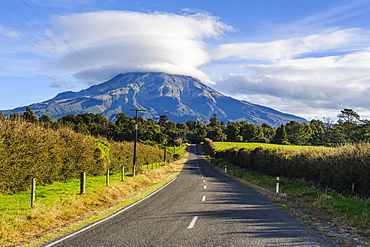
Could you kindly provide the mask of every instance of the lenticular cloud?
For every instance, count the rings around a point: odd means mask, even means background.
[[[204,40],[218,37],[233,28],[217,20],[217,18],[206,14],[184,15],[178,15],[166,13],[143,13],[123,11],[103,11],[98,12],[57,16],[53,21],[53,25],[73,49],[68,49],[68,56],[64,55],[63,61],[73,67],[77,78],[84,81],[100,81],[125,72],[156,71],[181,74],[194,76],[204,80],[208,79],[207,75],[198,69],[202,65],[208,63],[210,59],[207,53]],[[61,67],[59,63],[54,67]]]

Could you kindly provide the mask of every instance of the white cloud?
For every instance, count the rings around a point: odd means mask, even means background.
[[[282,35],[295,38],[275,39],[269,38],[270,42],[245,42],[225,44],[220,44],[216,47],[212,47],[209,41],[213,39],[221,43],[220,37],[233,29],[212,15],[204,13],[181,15],[160,12],[146,13],[123,11],[101,11],[95,12],[52,16],[51,26],[76,50],[78,54],[55,35],[53,39],[66,50],[67,55],[49,41],[38,37],[42,44],[56,54],[63,63],[54,58],[54,62],[50,62],[50,57],[41,57],[39,47],[26,50],[31,54],[37,54],[39,61],[46,64],[43,72],[30,69],[36,59],[22,66],[23,71],[27,68],[33,73],[46,73],[53,74],[52,87],[68,88],[77,81],[88,85],[100,83],[120,73],[133,72],[162,72],[189,75],[211,83],[210,75],[220,76],[226,73],[235,72],[219,80],[215,89],[235,97],[308,118],[319,118],[323,116],[335,116],[334,112],[338,113],[340,109],[349,107],[370,117],[370,111],[366,109],[370,103],[369,95],[370,67],[370,32],[363,28],[346,28],[332,27],[313,32],[311,28],[306,35]],[[285,29],[313,26],[313,23],[327,20],[327,16],[341,18],[340,14],[347,9],[338,9],[295,22]],[[20,38],[18,32],[11,32],[0,25],[0,38],[15,39]],[[17,62],[15,58],[13,60],[2,58],[6,66],[0,74],[9,73]],[[17,46],[15,50],[24,51]],[[72,79],[67,75],[74,75]],[[49,35],[54,35],[50,30]]]
[[[69,44],[93,66],[93,68],[77,56],[73,51],[69,51],[69,56],[64,56],[62,60],[66,63],[74,66],[76,78],[91,83],[101,82],[102,79],[108,79],[120,73],[127,72],[150,71],[157,71],[190,75],[210,81],[207,75],[197,68],[211,61],[206,50],[205,40],[219,37],[232,28],[221,22],[215,17],[206,14],[180,15],[165,13],[152,13],[148,14],[135,12],[121,11],[103,11],[97,12],[56,16],[52,24]],[[51,66],[61,69],[61,64],[57,62]],[[71,57],[79,60],[83,67],[75,62]]]
[[[14,38],[18,38],[20,35],[20,33],[16,31],[12,30],[10,30],[1,25],[0,26],[0,36],[10,37]]]
[[[353,108],[370,117],[370,110],[368,110],[370,89],[369,81],[370,77],[370,58],[369,31],[358,28],[350,29],[329,29],[323,32],[298,38],[284,39],[269,42],[224,44],[213,50],[212,54],[214,59],[221,59],[225,62],[237,61],[243,65],[238,67],[237,74],[228,75],[218,81],[215,89],[240,99],[244,99],[256,103],[273,107],[283,111],[293,113],[308,118],[320,118],[324,116],[335,116],[334,112],[338,113],[341,108]]]
[[[330,115],[344,108],[353,108],[356,110],[360,110],[369,117],[368,105],[370,105],[370,85],[368,84],[370,77],[370,71],[365,69],[341,69],[341,70],[321,68],[303,68],[293,67],[271,66],[255,66],[256,74],[251,74],[229,75],[217,82],[216,89],[230,95],[256,103],[273,107],[286,112],[294,113],[307,118],[320,117]],[[317,116],[318,112],[327,113],[321,116]]]
[[[368,31],[356,28],[351,29],[337,30],[330,29],[320,33],[298,38],[285,39],[268,42],[254,43],[243,43],[221,44],[218,48],[213,50],[212,53],[214,60],[231,58],[243,60],[243,59],[254,60],[272,61],[297,57],[310,53],[318,53],[332,51],[349,51],[355,48],[358,49],[361,47],[368,46],[368,41],[370,36]]]

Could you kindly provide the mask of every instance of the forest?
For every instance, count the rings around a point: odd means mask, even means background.
[[[258,125],[253,124],[246,121],[234,122],[230,121],[226,123],[218,120],[217,114],[213,114],[209,120],[203,119],[195,121],[191,120],[184,123],[176,123],[172,121],[165,115],[160,116],[158,120],[138,118],[138,140],[146,144],[154,143],[178,145],[185,141],[200,141],[207,137],[212,140],[227,141],[240,141],[274,143],[283,144],[333,146],[345,143],[351,143],[368,142],[370,135],[370,120],[362,119],[353,109],[343,109],[337,116],[339,120],[335,121],[325,116],[322,120],[313,120],[301,123],[294,121],[284,124],[276,128],[266,124]],[[0,121],[3,119],[14,120],[21,119],[27,122],[34,123],[47,128],[57,129],[67,127],[72,129],[76,132],[97,137],[103,137],[109,140],[118,141],[133,141],[135,137],[134,133],[136,120],[135,117],[128,116],[124,113],[117,114],[114,121],[109,121],[101,114],[89,114],[68,115],[53,121],[49,116],[45,115],[38,118],[28,106],[25,111],[20,113],[15,113],[6,117],[0,111]]]

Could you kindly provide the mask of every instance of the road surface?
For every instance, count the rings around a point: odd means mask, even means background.
[[[123,209],[107,219],[87,226],[71,234],[59,237],[40,246],[316,246],[320,244],[310,235],[293,219],[262,194],[235,181],[218,172],[201,159],[200,148],[196,145],[191,145],[187,162],[179,176],[165,187],[148,198]]]

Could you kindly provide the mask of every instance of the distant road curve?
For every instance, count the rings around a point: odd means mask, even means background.
[[[62,236],[39,246],[319,246],[325,244],[323,239],[316,238],[305,231],[302,226],[280,209],[272,202],[260,193],[229,178],[215,170],[201,159],[200,149],[199,145],[190,145],[188,159],[183,170],[177,178],[148,197],[130,206],[103,220],[84,227],[68,235]]]

